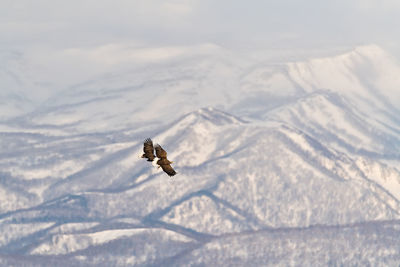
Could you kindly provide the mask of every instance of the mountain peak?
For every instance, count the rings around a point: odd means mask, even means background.
[[[349,52],[352,53],[356,53],[366,55],[370,55],[368,56],[375,55],[381,55],[388,56],[387,52],[382,48],[379,46],[375,44],[370,44],[368,45],[363,45],[355,47],[353,51]]]
[[[245,122],[245,121],[233,115],[213,107],[203,107],[205,108],[201,108],[194,112],[192,113],[199,117],[205,120],[207,120],[217,125],[232,124],[240,124]]]

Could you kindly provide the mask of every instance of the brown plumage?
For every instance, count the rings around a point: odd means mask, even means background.
[[[172,162],[167,159],[167,152],[158,144],[156,144],[155,147],[156,155],[159,159],[157,162],[157,163],[162,169],[162,170],[170,176],[174,176],[176,173],[176,172],[171,166]]]
[[[170,164],[162,164],[164,165],[160,165],[160,166],[165,173],[166,173],[170,176],[174,176],[176,173],[176,172],[172,167]]]
[[[144,153],[142,156],[142,158],[147,158],[147,161],[153,161],[155,157],[154,153],[154,149],[152,140],[149,138],[148,138],[144,141],[144,145],[143,149]]]

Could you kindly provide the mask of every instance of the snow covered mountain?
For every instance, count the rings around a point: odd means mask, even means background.
[[[4,234],[0,242],[0,262],[4,265],[52,266],[66,264],[75,266],[188,265],[223,266],[242,265],[398,265],[400,261],[400,79],[400,68],[385,51],[376,46],[364,46],[339,55],[289,62],[269,62],[234,56],[225,50],[152,65],[148,68],[104,76],[80,84],[52,97],[43,105],[24,116],[18,116],[3,123],[0,142],[0,189],[3,197],[0,206],[0,228]],[[148,137],[163,145],[179,175],[170,178],[141,158],[143,140]]]

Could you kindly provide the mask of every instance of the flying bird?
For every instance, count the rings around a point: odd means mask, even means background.
[[[144,141],[144,145],[143,149],[144,153],[141,157],[143,158],[147,158],[147,162],[148,161],[152,162],[153,161],[155,157],[154,153],[154,149],[152,140],[149,138],[148,138]]]
[[[172,162],[167,159],[167,152],[158,144],[156,144],[155,147],[156,155],[159,159],[157,162],[157,163],[162,169],[162,170],[170,176],[174,176],[176,173],[176,172],[171,166]]]

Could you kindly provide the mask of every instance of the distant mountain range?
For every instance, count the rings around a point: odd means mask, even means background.
[[[16,113],[0,125],[0,191],[3,197],[0,206],[0,228],[4,234],[0,240],[0,262],[5,265],[88,265],[123,266],[142,265],[167,266],[298,265],[399,265],[400,258],[400,68],[385,51],[374,45],[356,48],[340,55],[292,62],[273,62],[245,59],[223,52],[210,55],[200,55],[121,73],[109,74],[66,89],[30,111]],[[148,137],[165,147],[178,175],[171,178],[141,158],[143,140]]]

